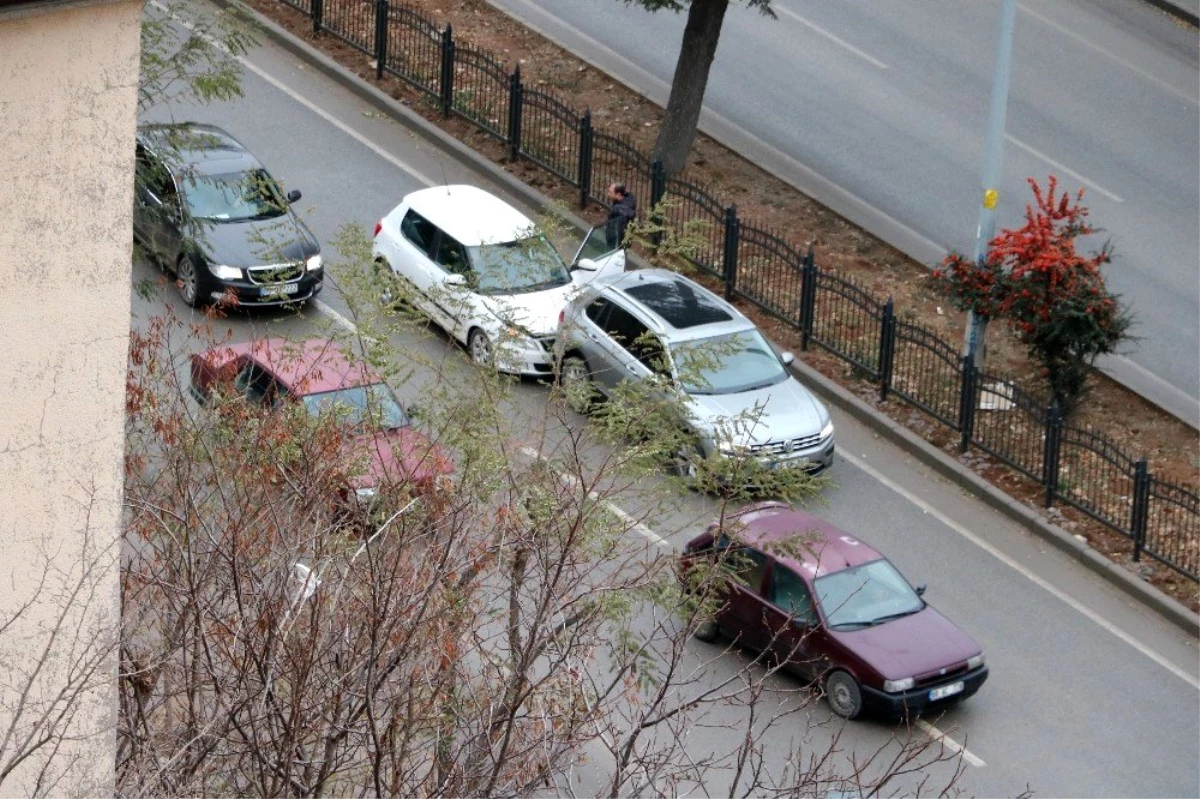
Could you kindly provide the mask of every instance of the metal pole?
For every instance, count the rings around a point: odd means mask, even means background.
[[[1002,159],[1007,101],[1008,97],[1016,0],[1002,0],[1002,7],[988,126],[985,145],[985,158],[982,182],[983,194],[973,260],[981,265],[987,256],[988,244],[995,234],[995,210],[998,199],[998,184]],[[976,368],[983,368],[985,356],[985,335],[987,319],[971,311],[968,316],[965,344],[965,354],[972,358]]]

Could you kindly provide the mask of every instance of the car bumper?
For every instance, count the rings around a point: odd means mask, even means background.
[[[830,436],[826,441],[811,449],[788,454],[784,457],[760,457],[755,459],[764,468],[770,469],[787,468],[801,468],[812,474],[818,474],[831,466],[834,460],[835,444],[834,436]],[[710,449],[706,457],[726,457],[718,451]]]
[[[506,351],[497,351],[496,362],[496,368],[501,372],[529,377],[544,378],[551,378],[554,373],[554,357],[552,352],[541,350],[536,351],[529,348],[517,348],[513,347]]]
[[[864,685],[860,686],[864,709],[877,714],[895,717],[909,715],[918,715],[944,707],[967,698],[976,693],[988,677],[988,667],[984,665],[963,675],[935,684],[903,692],[891,694]],[[933,690],[956,684],[962,682],[962,690],[949,696],[938,699],[930,699]]]
[[[208,288],[211,302],[224,305],[264,307],[295,304],[304,302],[318,295],[323,287],[323,271],[306,273],[296,280],[274,286],[258,284],[247,281],[225,281],[212,278]]]

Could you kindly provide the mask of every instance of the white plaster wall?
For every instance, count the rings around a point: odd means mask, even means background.
[[[133,148],[141,0],[109,2],[0,11],[0,639],[0,773],[22,742],[21,736],[4,741],[10,731],[28,732],[59,691],[74,685],[85,689],[66,720],[70,740],[61,748],[43,747],[0,786],[0,795],[112,795],[116,660],[111,651],[98,661],[88,655],[111,642],[116,632],[117,569],[115,560],[122,480],[124,378],[129,324]],[[3,627],[20,607],[32,602],[13,626]],[[21,691],[32,676],[34,691],[22,704]],[[47,758],[56,765],[43,775]]]

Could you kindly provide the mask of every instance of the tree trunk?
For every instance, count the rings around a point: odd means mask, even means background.
[[[729,0],[691,0],[666,112],[654,149],[654,157],[662,159],[666,174],[672,176],[682,171],[694,139],[710,70],[715,54]]]

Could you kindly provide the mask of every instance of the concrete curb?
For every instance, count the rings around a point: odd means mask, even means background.
[[[1179,0],[1144,0],[1149,4],[1195,27],[1200,27],[1200,14],[1196,2],[1179,2]]]
[[[967,468],[892,419],[874,409],[851,392],[805,364],[796,361],[794,368],[807,385],[825,400],[837,406],[950,480],[1070,555],[1129,595],[1153,609],[1192,636],[1200,636],[1200,618],[1174,599],[1136,577],[1040,516],[1035,511],[1000,491]],[[218,6],[233,6],[249,16],[278,44],[317,68],[460,162],[480,172],[532,207],[545,208],[551,204],[550,198],[519,180],[496,164],[445,132],[419,114],[358,77],[326,55],[237,0],[213,0]],[[570,213],[567,219],[585,231],[590,225]],[[636,266],[646,266],[638,258],[633,257]]]

